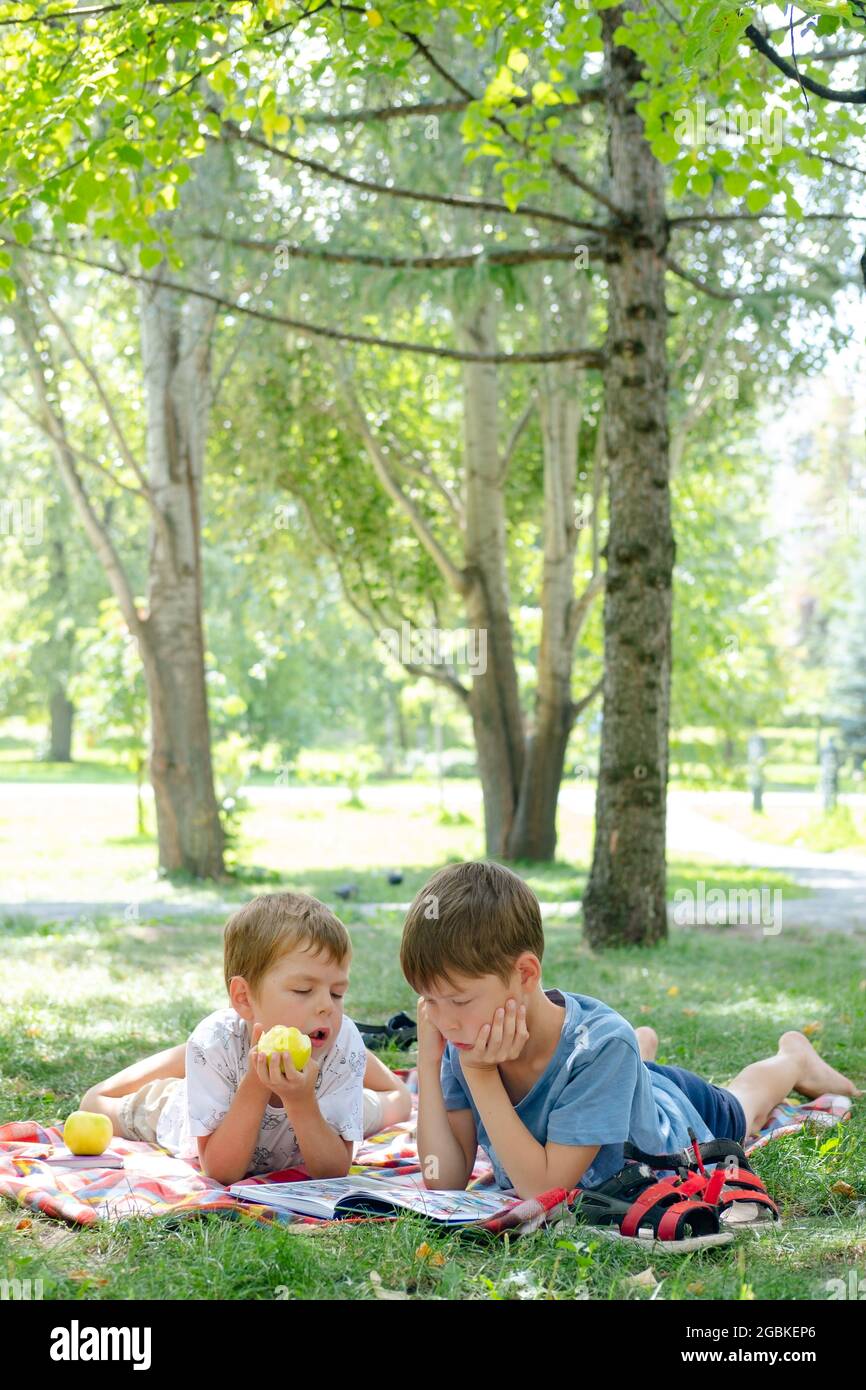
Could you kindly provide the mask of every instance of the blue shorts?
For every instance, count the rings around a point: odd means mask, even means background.
[[[681,1089],[704,1120],[714,1137],[732,1139],[743,1145],[746,1135],[746,1116],[739,1099],[730,1091],[707,1081],[699,1075],[680,1067],[645,1061],[644,1065],[651,1070],[665,1074]]]

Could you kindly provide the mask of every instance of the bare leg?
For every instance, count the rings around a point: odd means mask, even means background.
[[[634,1030],[638,1040],[641,1058],[645,1061],[654,1061],[657,1053],[659,1042],[658,1036],[654,1029],[648,1026],[641,1026]]]
[[[796,1031],[789,1031],[780,1036],[777,1055],[751,1064],[738,1073],[726,1088],[738,1097],[745,1111],[747,1124],[746,1137],[758,1134],[775,1106],[794,1090],[811,1099],[828,1092],[856,1097],[863,1094],[852,1081],[823,1060],[805,1035]]]
[[[80,1100],[79,1109],[108,1115],[111,1119],[115,1134],[123,1134],[122,1128],[119,1123],[120,1099],[153,1080],[165,1077],[183,1077],[185,1073],[185,1059],[186,1043],[181,1043],[173,1047],[152,1055],[133,1064],[90,1088]]]

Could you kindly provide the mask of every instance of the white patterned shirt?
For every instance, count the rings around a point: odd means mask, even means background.
[[[182,1159],[198,1158],[197,1137],[212,1134],[224,1120],[247,1070],[251,1043],[251,1028],[232,1007],[217,1010],[196,1025],[186,1045],[186,1074],[184,1083],[176,1088],[157,1121],[157,1143]],[[314,1094],[325,1121],[346,1140],[357,1141],[363,1139],[363,1081],[366,1064],[366,1047],[354,1022],[345,1015],[336,1039],[321,1062]],[[283,1107],[267,1104],[248,1172],[258,1174],[304,1164],[295,1132]]]

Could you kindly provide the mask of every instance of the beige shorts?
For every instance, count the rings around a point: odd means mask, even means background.
[[[375,1134],[383,1129],[384,1093],[375,1091],[365,1088],[363,1094],[363,1125],[365,1137]]]
[[[125,1138],[156,1144],[159,1118],[177,1086],[183,1083],[182,1077],[157,1078],[122,1098],[118,1117]],[[378,1132],[383,1128],[384,1093],[365,1089],[363,1093],[363,1124],[365,1137]]]
[[[183,1078],[168,1077],[155,1079],[121,1099],[118,1117],[124,1136],[129,1139],[155,1144],[157,1140],[157,1125],[162,1112],[170,1099],[176,1087],[183,1084]]]

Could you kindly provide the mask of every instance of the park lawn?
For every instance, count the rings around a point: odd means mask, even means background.
[[[436,865],[403,865],[403,882],[391,886],[379,869],[360,869],[350,864],[336,869],[301,868],[285,880],[259,885],[249,884],[247,893],[287,887],[310,893],[331,905],[345,921],[366,920],[355,904],[407,904],[428,881]],[[696,884],[703,880],[706,889],[780,889],[784,899],[812,897],[812,889],[796,883],[781,871],[727,864],[693,856],[689,858],[669,858],[667,865],[667,892],[669,902],[680,889],[696,893]],[[543,904],[563,904],[568,917],[579,917],[578,902],[585,890],[589,870],[587,865],[559,860],[550,864],[510,860],[512,866],[527,882]],[[354,890],[349,899],[341,899],[336,890],[349,886]]]
[[[361,809],[349,807],[345,788],[252,788],[251,808],[241,823],[238,874],[217,885],[170,882],[155,876],[156,845],[153,837],[135,835],[135,794],[133,784],[61,782],[0,783],[0,881],[6,902],[26,901],[124,903],[144,898],[219,910],[219,904],[244,901],[254,893],[288,886],[311,892],[339,908],[338,888],[351,888],[349,903],[409,902],[435,867],[449,860],[484,856],[479,786],[473,781],[456,781],[446,786],[444,816],[434,787],[424,783],[380,783],[363,788]],[[544,902],[572,902],[581,897],[592,852],[593,816],[562,805],[559,818],[559,861],[551,866],[518,865]],[[778,871],[722,864],[708,856],[683,858],[674,851],[669,862],[668,897],[684,887],[694,893],[699,879],[709,888],[780,888],[785,897],[809,897],[809,891]],[[401,884],[389,884],[387,874],[396,868],[404,874]],[[75,825],[74,846],[69,839],[69,826]]]
[[[212,1216],[170,1224],[138,1218],[120,1227],[78,1231],[0,1201],[0,1277],[42,1279],[46,1298],[248,1298],[303,1297],[376,1298],[382,1290],[414,1298],[647,1298],[654,1293],[628,1281],[652,1266],[661,1299],[825,1299],[828,1280],[866,1274],[866,1106],[859,1104],[851,1121],[828,1136],[804,1134],[780,1140],[756,1155],[755,1165],[784,1211],[782,1227],[764,1234],[742,1233],[732,1247],[685,1256],[651,1255],[594,1238],[591,1227],[539,1232],[522,1240],[476,1244],[407,1216],[388,1226],[336,1228],[310,1236],[289,1229],[255,1228]],[[3,924],[4,950],[0,981],[0,1120],[31,1118],[44,1123],[62,1122],[90,1083],[141,1056],[182,1039],[202,1016],[226,1002],[221,974],[221,924],[212,918],[187,919],[172,927],[99,918],[57,926],[12,919]],[[601,997],[635,1023],[652,1023],[660,1035],[659,1060],[687,1066],[723,1085],[743,1063],[774,1050],[779,1032],[813,1023],[818,1049],[862,1084],[866,1039],[866,992],[862,936],[790,929],[775,937],[722,927],[675,930],[663,946],[595,954],[584,944],[574,923],[548,923],[544,983]],[[415,1004],[397,964],[399,921],[388,914],[353,927],[354,956],[348,1012],[370,1022]],[[406,1065],[407,1054],[393,1054],[392,1065]]]
[[[831,813],[813,807],[806,809],[794,805],[766,803],[762,813],[755,813],[745,797],[740,804],[719,804],[709,799],[702,813],[753,839],[779,845],[793,846],[820,853],[850,849],[861,852],[866,851],[866,811],[859,802],[852,806],[841,801]]]

